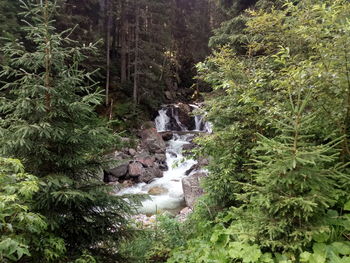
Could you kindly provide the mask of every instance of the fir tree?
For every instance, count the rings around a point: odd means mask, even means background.
[[[104,99],[92,78],[92,74],[81,69],[80,64],[87,55],[95,51],[95,45],[78,47],[76,42],[69,39],[70,30],[57,34],[52,18],[55,14],[56,7],[51,1],[47,0],[42,4],[24,3],[26,22],[24,29],[27,34],[26,41],[31,44],[29,49],[19,41],[7,43],[3,50],[9,62],[8,66],[3,66],[0,76],[8,80],[1,90],[0,119],[0,155],[8,157],[16,156],[26,164],[31,172],[42,177],[41,189],[35,196],[34,207],[48,219],[49,231],[65,241],[67,252],[62,261],[78,258],[87,251],[103,262],[116,262],[118,254],[115,249],[122,238],[128,236],[127,215],[131,212],[129,204],[123,199],[109,194],[113,190],[105,187],[102,182],[97,180],[96,175],[104,161],[102,157],[104,152],[115,147],[117,142],[107,123],[99,118],[93,109]]]
[[[337,185],[340,175],[335,166],[337,155],[334,147],[340,140],[333,141],[326,144],[315,145],[313,137],[310,133],[313,127],[314,114],[310,113],[305,109],[310,97],[302,98],[300,89],[298,94],[290,98],[291,108],[281,116],[277,126],[279,133],[275,138],[268,138],[260,135],[260,140],[255,150],[255,163],[257,168],[254,172],[251,183],[246,185],[247,193],[241,195],[242,200],[246,200],[250,196],[247,206],[247,210],[243,212],[244,230],[240,233],[251,241],[257,242],[263,247],[276,251],[287,251],[297,253],[307,246],[316,234],[327,229],[327,209],[334,206],[341,193]]]
[[[114,140],[112,133],[94,112],[94,108],[101,102],[102,97],[101,93],[97,88],[97,83],[92,80],[92,73],[80,69],[79,65],[85,58],[87,54],[91,54],[96,51],[95,45],[77,47],[75,42],[69,39],[70,30],[56,34],[52,19],[54,9],[50,2],[46,0],[46,6],[27,5],[27,21],[24,29],[27,33],[26,40],[33,47],[29,50],[19,41],[7,43],[2,50],[9,61],[9,66],[3,66],[0,76],[8,80],[2,89],[0,111],[5,118],[0,119],[1,145],[1,153],[6,156],[15,156],[21,159],[29,169],[39,175],[63,171],[67,175],[71,176],[82,175],[81,171],[85,168],[97,163],[102,151],[113,146]]]

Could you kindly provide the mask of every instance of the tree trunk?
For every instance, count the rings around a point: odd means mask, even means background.
[[[109,103],[109,96],[110,76],[110,34],[111,20],[110,7],[111,9],[110,0],[106,0],[106,14],[107,16],[106,21],[107,19],[106,28],[106,99],[105,103],[107,107]]]
[[[126,81],[127,77],[127,31],[128,25],[126,11],[127,13],[127,0],[123,0],[125,1],[122,1],[121,12],[121,82],[123,83]]]
[[[138,79],[139,73],[138,69],[139,57],[139,8],[136,1],[135,2],[136,6],[135,19],[135,52],[134,71],[134,76],[133,95],[133,99],[135,108],[138,102]]]

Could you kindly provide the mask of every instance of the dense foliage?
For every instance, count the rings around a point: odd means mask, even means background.
[[[119,257],[116,248],[121,240],[130,236],[131,230],[127,223],[127,217],[131,212],[130,202],[111,194],[112,189],[104,185],[101,178],[102,167],[108,162],[102,156],[108,151],[118,146],[118,141],[107,123],[96,114],[95,109],[103,97],[92,78],[93,73],[87,72],[79,66],[87,55],[92,55],[95,48],[93,44],[79,47],[76,42],[69,39],[72,30],[56,33],[53,18],[57,9],[55,5],[48,0],[44,4],[22,3],[25,10],[25,23],[26,41],[9,41],[2,49],[6,63],[2,66],[1,76],[5,84],[1,87],[0,121],[1,143],[0,150],[2,156],[20,158],[30,172],[40,177],[40,183],[33,186],[32,193],[21,193],[24,198],[31,198],[31,207],[33,223],[28,222],[27,232],[39,233],[43,232],[59,241],[51,245],[62,254],[45,255],[51,251],[44,239],[36,241],[36,253],[31,256],[27,250],[18,253],[11,248],[7,253],[17,253],[18,258],[25,254],[29,257],[26,262],[38,262],[39,257],[48,262],[68,262],[74,260],[78,262],[95,262],[95,259],[104,262],[116,262]],[[22,199],[18,198],[13,200],[15,206],[21,206]],[[45,216],[40,223],[35,212]],[[17,207],[25,212],[26,207]],[[95,257],[89,256],[92,252]],[[21,223],[25,223],[25,217]]]
[[[1,37],[0,107],[0,262],[65,262],[86,263],[107,262],[231,263],[235,262],[254,263],[350,263],[350,198],[349,191],[350,131],[350,22],[350,3],[346,0],[248,0],[192,1],[139,0],[99,0],[19,1],[0,0],[0,29]],[[163,102],[181,99],[200,98],[199,91],[214,90],[206,97],[205,108],[207,118],[213,125],[215,133],[197,138],[198,148],[193,151],[196,156],[209,158],[208,175],[203,182],[205,192],[185,224],[166,216],[159,216],[153,227],[145,228],[129,219],[135,198],[124,199],[111,193],[114,189],[102,183],[102,169],[108,165],[105,155],[120,145],[113,129],[128,129],[131,134],[141,118],[146,118]],[[96,113],[112,118],[118,116],[117,128]],[[102,44],[93,44],[102,37]],[[96,79],[102,80],[103,87],[98,83]]]
[[[193,230],[186,245],[176,250],[169,262],[343,262],[349,261],[348,224],[348,215],[342,208],[349,199],[348,170],[348,105],[349,81],[348,50],[345,44],[349,42],[349,24],[347,18],[350,12],[350,4],[346,1],[303,1],[299,3],[287,2],[278,9],[254,9],[244,15],[245,27],[241,32],[243,43],[229,40],[203,63],[198,65],[202,78],[213,85],[216,91],[208,103],[208,119],[214,123],[215,131],[212,136],[199,140],[203,147],[199,154],[211,155],[212,160],[209,166],[210,176],[203,182],[207,193],[203,200],[210,209],[198,204],[197,211],[193,216]],[[238,42],[244,49],[236,48]]]
[[[8,159],[0,158],[0,218],[1,222],[0,229],[0,258],[1,262],[16,262],[24,257],[27,258],[33,256],[45,261],[56,259],[64,254],[65,250],[64,241],[47,232],[49,224],[45,217],[33,211],[33,195],[39,191],[39,179],[24,172],[24,169],[20,161],[13,159]]]

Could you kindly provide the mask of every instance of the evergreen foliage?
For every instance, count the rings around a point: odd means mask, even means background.
[[[92,73],[80,69],[79,64],[87,55],[95,50],[95,45],[77,47],[75,42],[69,39],[70,30],[55,34],[52,18],[55,10],[48,1],[48,6],[44,8],[39,5],[29,4],[25,6],[27,13],[27,20],[24,29],[27,33],[26,41],[32,43],[32,49],[26,48],[22,42],[17,41],[7,43],[2,49],[9,61],[9,65],[4,65],[0,75],[7,78],[7,82],[2,88],[2,95],[0,107],[1,115],[7,117],[0,119],[1,135],[1,153],[6,156],[15,156],[23,160],[28,169],[42,175],[63,171],[69,177],[89,175],[89,171],[81,172],[87,167],[97,166],[102,152],[114,146],[113,133],[107,128],[107,124],[98,118],[93,109],[101,102],[102,96],[92,78]]]
[[[246,191],[240,198],[246,200],[247,206],[239,217],[239,224],[241,229],[238,233],[243,240],[257,242],[263,248],[267,248],[271,251],[289,251],[296,252],[305,248],[316,234],[324,231],[327,227],[327,209],[335,205],[341,193],[337,185],[343,175],[338,172],[334,165],[337,159],[337,154],[334,149],[335,141],[324,144],[315,145],[313,137],[310,133],[313,124],[314,114],[307,113],[305,109],[308,105],[309,96],[302,94],[299,89],[295,103],[290,97],[291,106],[289,111],[280,117],[278,125],[278,135],[270,139],[260,135],[258,144],[255,148],[255,168],[250,182],[245,185]]]
[[[127,215],[131,213],[130,202],[112,195],[112,189],[104,185],[98,175],[106,161],[103,157],[105,152],[116,147],[118,143],[107,122],[99,118],[94,110],[103,98],[92,78],[93,73],[87,72],[80,68],[80,62],[96,49],[94,45],[78,47],[76,42],[69,39],[70,30],[57,34],[52,19],[57,8],[51,1],[45,1],[43,5],[30,2],[24,3],[26,22],[26,41],[31,44],[29,48],[19,41],[6,43],[3,50],[9,61],[8,65],[4,65],[0,76],[8,78],[1,90],[0,122],[1,132],[1,155],[8,157],[16,156],[25,162],[30,171],[40,176],[42,180],[39,191],[34,196],[33,209],[46,217],[47,221],[46,233],[64,241],[66,252],[57,260],[52,256],[48,261],[68,262],[72,260],[79,262],[116,262],[119,257],[117,248],[120,241],[130,235],[131,231],[127,223]],[[39,253],[31,258],[34,262],[44,255]]]
[[[172,0],[89,0],[85,1],[67,0],[51,1],[18,1],[0,0],[0,31],[1,37],[0,104],[0,262],[38,262],[113,263],[117,262],[222,263],[236,262],[259,263],[350,263],[350,199],[349,190],[350,68],[348,44],[350,40],[350,5],[348,0],[248,0]],[[203,182],[205,193],[197,203],[193,213],[184,225],[167,217],[159,217],[154,229],[134,229],[129,217],[138,198],[130,196],[127,200],[113,194],[114,188],[102,184],[101,171],[109,162],[102,156],[119,146],[109,122],[97,116],[96,108],[113,118],[113,112],[125,121],[118,128],[137,128],[140,115],[157,108],[164,99],[188,98],[196,86],[198,95],[201,81],[208,83],[213,90],[205,103],[206,117],[213,125],[215,133],[196,139],[200,147],[193,153],[210,158],[209,175]],[[106,76],[106,109],[99,106],[104,98],[95,77],[97,65]],[[104,55],[96,59],[100,46],[93,44],[102,35],[104,39]],[[24,20],[19,22],[19,3],[25,9]],[[204,59],[211,50],[212,54],[194,68],[193,64]],[[75,31],[64,29],[79,23]],[[25,166],[33,176],[25,172],[21,161]],[[198,72],[197,80],[191,78]]]
[[[241,30],[235,28],[233,20],[226,23],[241,34],[239,43],[227,28],[218,30],[213,43],[218,40],[223,47],[198,66],[200,77],[214,86],[214,93],[207,104],[208,118],[214,125],[214,134],[198,141],[204,147],[197,153],[212,156],[208,167],[210,175],[203,184],[207,195],[198,204],[192,220],[191,232],[186,245],[175,250],[169,262],[344,262],[349,261],[347,212],[343,210],[344,203],[349,200],[347,139],[348,77],[348,51],[344,46],[345,41],[349,41],[347,18],[350,12],[348,1],[289,1],[275,9],[268,1],[260,1],[254,8],[241,16],[244,23]]]

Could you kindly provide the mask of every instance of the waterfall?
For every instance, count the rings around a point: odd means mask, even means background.
[[[158,132],[162,132],[167,130],[167,125],[170,121],[170,119],[167,114],[167,110],[168,109],[164,108],[158,111],[158,115],[155,120],[156,127]]]
[[[188,116],[186,117],[190,118],[193,126],[191,127],[185,125],[187,124],[180,122],[179,112],[180,108],[176,105],[165,105],[158,111],[158,115],[155,120],[156,127],[158,132],[173,131],[189,131],[204,132],[211,133],[212,131],[210,123],[205,120],[205,115],[200,115]],[[190,104],[191,110],[191,114],[200,107],[194,104]]]
[[[148,184],[144,183],[139,183],[121,190],[117,195],[132,194],[149,194],[150,199],[144,200],[139,208],[139,213],[150,214],[154,214],[162,210],[175,211],[184,207],[184,194],[182,186],[182,179],[186,176],[186,172],[190,170],[198,161],[191,159],[185,159],[183,153],[183,149],[185,145],[190,144],[194,136],[192,132],[211,132],[211,128],[210,124],[204,120],[204,116],[200,115],[190,116],[181,115],[182,119],[193,121],[192,129],[181,123],[179,115],[180,108],[175,105],[167,105],[158,111],[158,115],[155,120],[156,128],[158,132],[163,132],[168,131],[173,132],[173,136],[171,140],[167,142],[166,153],[166,162],[169,169],[164,172],[163,178],[156,178]],[[192,109],[199,108],[195,105],[190,105]],[[159,193],[153,192],[155,188]],[[182,133],[176,133],[180,131]]]

